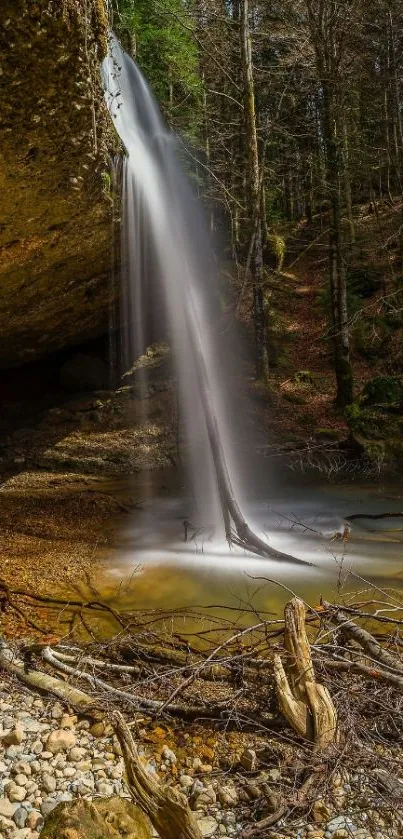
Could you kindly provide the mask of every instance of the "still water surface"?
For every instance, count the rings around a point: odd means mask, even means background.
[[[313,606],[322,598],[347,602],[359,593],[359,599],[388,599],[392,604],[403,603],[403,512],[403,488],[401,484],[314,481],[304,478],[293,477],[274,489],[269,487],[248,502],[245,510],[251,522],[273,547],[312,563],[312,567],[280,563],[250,555],[237,548],[230,549],[224,540],[217,539],[208,529],[194,532],[189,526],[188,541],[184,539],[184,521],[188,514],[188,504],[167,480],[126,520],[116,548],[103,562],[99,582],[103,595],[108,602],[118,604],[120,608],[149,609],[203,608],[210,614],[228,615],[228,606],[237,609],[251,606],[259,613],[279,614],[293,591]],[[342,538],[346,517],[358,514],[363,516],[351,522],[348,540]],[[401,516],[374,520],[364,516],[400,512]]]

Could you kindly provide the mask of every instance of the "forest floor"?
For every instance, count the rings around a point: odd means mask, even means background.
[[[250,827],[263,816],[274,819],[259,835],[266,839],[400,839],[403,828],[401,727],[395,725],[401,714],[401,689],[345,675],[322,672],[340,713],[342,741],[321,757],[294,735],[278,714],[273,685],[263,681],[252,701],[265,716],[257,719],[242,702],[242,679],[238,670],[231,685],[197,678],[182,689],[182,674],[156,668],[152,663],[140,684],[147,699],[165,702],[177,688],[186,702],[224,703],[230,715],[216,722],[137,713],[138,739],[144,762],[162,781],[184,790],[206,836],[246,837]],[[116,529],[141,499],[141,476],[152,467],[162,474],[177,463],[175,390],[165,370],[153,383],[149,398],[150,417],[144,422],[140,403],[131,387],[74,397],[59,395],[44,410],[31,416],[25,403],[13,407],[12,422],[1,419],[8,435],[2,450],[0,498],[1,517],[1,633],[21,652],[27,644],[81,644],[86,623],[86,648],[102,656],[109,654],[85,615],[80,632],[75,632],[74,614],[66,603],[44,608],[22,593],[79,599],[98,598],[93,582],[114,543]],[[270,280],[270,308],[275,362],[267,388],[251,382],[252,367],[245,361],[252,407],[248,423],[256,432],[257,447],[264,455],[314,450],[336,446],[348,436],[347,424],[334,406],[334,380],[323,299],[324,271],[321,250],[311,249]],[[59,760],[50,756],[45,746],[51,730],[63,729],[60,713],[73,710],[33,694],[5,675],[0,684],[0,704],[4,733],[22,720],[22,742],[0,750],[0,835],[12,839],[36,839],[42,817],[58,802],[77,794],[91,798],[124,792],[124,770],[112,737],[91,735],[89,721],[82,717],[68,724],[79,752],[71,757],[66,747]],[[367,343],[363,351],[357,331],[353,353],[357,393],[369,377],[390,371],[390,358],[398,359],[403,335],[400,324],[384,331],[384,289],[378,289],[364,300]],[[153,615],[146,639],[162,639]],[[17,793],[9,795],[9,777],[19,778]],[[177,639],[163,637],[166,645],[176,647]],[[172,629],[172,615],[162,619]],[[375,344],[376,352],[369,362],[368,353]],[[398,633],[392,647],[399,653]],[[308,792],[299,798],[301,788]]]

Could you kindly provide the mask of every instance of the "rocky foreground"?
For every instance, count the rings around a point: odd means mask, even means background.
[[[4,681],[0,689],[0,836],[6,839],[37,839],[51,814],[60,803],[79,799],[101,803],[107,800],[109,817],[116,807],[116,797],[131,799],[125,781],[125,767],[119,743],[110,726],[73,715],[58,702],[18,689]],[[148,772],[185,793],[204,837],[246,837],[263,806],[271,805],[275,813],[286,788],[291,792],[296,769],[302,755],[290,747],[283,749],[283,761],[262,759],[262,741],[256,740],[256,751],[248,745],[248,736],[234,739],[228,736],[225,758],[219,755],[213,738],[192,737],[191,731],[179,737],[177,750],[171,747],[172,738],[167,727],[138,717],[136,738],[142,762]],[[341,768],[330,773],[325,786],[300,818],[297,805],[272,827],[268,826],[260,835],[272,839],[398,839],[402,836],[403,822],[401,810],[403,791],[403,769],[401,779],[379,769],[367,754],[367,765],[349,772]],[[129,839],[148,839],[156,834],[147,820],[133,822],[132,805],[127,803],[124,818],[119,815],[113,836],[125,836]],[[398,748],[379,748],[379,757],[387,758],[391,767],[398,765]],[[44,833],[47,837],[55,835],[45,826]]]

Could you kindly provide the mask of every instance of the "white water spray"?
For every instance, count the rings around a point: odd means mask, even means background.
[[[145,323],[151,284],[162,288],[170,341],[173,347],[180,392],[180,409],[189,453],[188,464],[199,523],[217,534],[224,531],[229,539],[235,523],[234,541],[263,555],[285,560],[299,561],[271,548],[249,529],[238,504],[240,488],[236,479],[230,430],[231,419],[226,392],[226,377],[221,368],[223,348],[218,345],[213,294],[216,286],[212,256],[203,222],[196,201],[178,165],[175,139],[165,126],[154,98],[143,76],[131,58],[123,51],[115,37],[111,35],[109,53],[103,64],[106,101],[117,131],[128,153],[123,164],[122,226],[123,324],[123,359],[127,370],[146,349]]]

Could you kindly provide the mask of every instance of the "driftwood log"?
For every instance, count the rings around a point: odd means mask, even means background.
[[[317,749],[325,748],[337,739],[337,715],[329,691],[322,685],[317,683],[312,662],[310,644],[307,636],[305,622],[306,616],[304,603],[298,598],[294,598],[285,606],[285,626],[284,633],[285,647],[287,654],[284,665],[279,655],[274,656],[274,675],[279,706],[282,712],[292,727],[300,736],[314,743]]]

